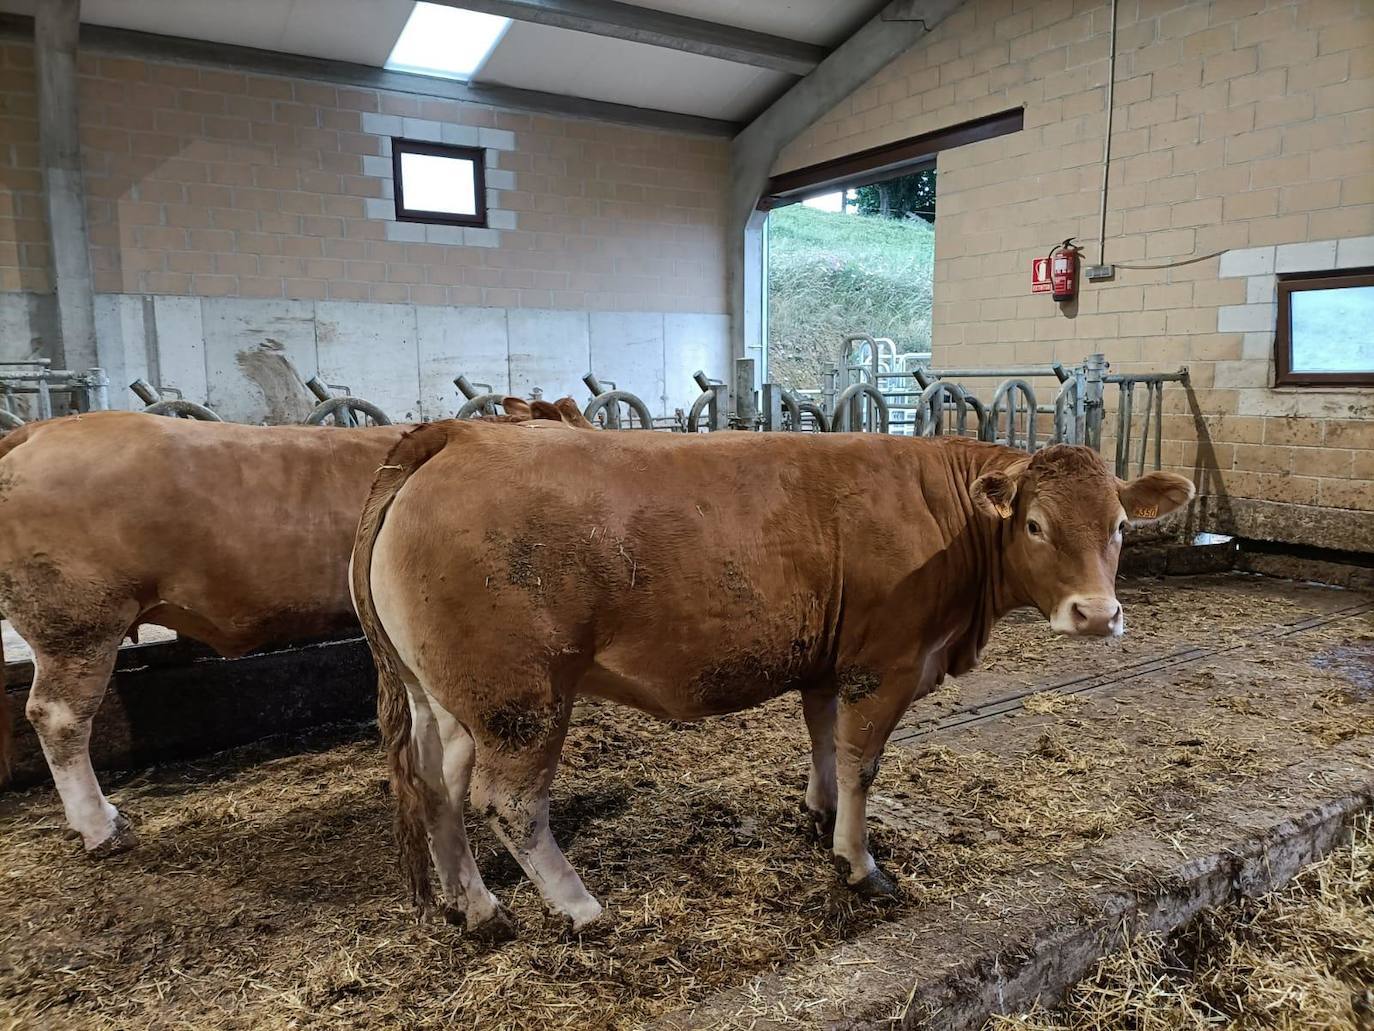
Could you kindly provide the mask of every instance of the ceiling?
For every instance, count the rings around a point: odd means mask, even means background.
[[[513,22],[471,81],[739,122],[749,120],[796,81],[795,75],[677,50],[527,22]],[[410,0],[82,0],[82,21],[98,25],[382,67],[414,4]],[[883,6],[885,0],[625,0],[628,4],[832,48]],[[0,12],[32,14],[38,0],[0,0]]]

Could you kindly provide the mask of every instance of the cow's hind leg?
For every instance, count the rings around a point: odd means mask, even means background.
[[[482,714],[473,730],[477,740],[477,758],[472,790],[472,804],[486,816],[493,830],[535,885],[549,908],[567,920],[572,931],[579,932],[599,918],[603,909],[587,890],[554,839],[549,824],[549,793],[571,713],[571,697],[557,697],[546,689],[537,695],[511,698]]]
[[[446,900],[445,917],[489,938],[500,939],[514,937],[515,924],[485,885],[470,848],[464,822],[464,810],[475,753],[474,741],[465,727],[437,703],[425,689],[412,681],[406,684],[412,716],[412,734],[419,770],[436,803],[428,830],[430,853]]]
[[[804,807],[816,837],[827,849],[832,847],[837,805],[835,732],[837,709],[837,697],[833,684],[825,688],[802,691],[802,706],[811,744],[811,763],[805,795]]]
[[[133,847],[137,842],[128,822],[103,795],[90,761],[89,744],[93,718],[100,706],[110,678],[124,629],[120,628],[106,642],[87,641],[80,655],[62,655],[34,648],[35,673],[25,712],[36,730],[70,827],[80,834],[88,854],[98,858]]]

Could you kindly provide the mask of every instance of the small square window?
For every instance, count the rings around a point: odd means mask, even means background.
[[[1374,268],[1325,272],[1280,274],[1278,278],[1278,320],[1275,336],[1276,385],[1321,386],[1374,385]]]
[[[403,221],[482,227],[487,225],[484,178],[485,152],[482,148],[463,147],[400,139],[392,139],[395,219]]]

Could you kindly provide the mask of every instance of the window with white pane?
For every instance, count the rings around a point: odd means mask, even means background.
[[[392,138],[395,217],[399,221],[482,227],[487,226],[487,216],[484,178],[485,154],[484,149]]]
[[[1281,274],[1278,278],[1278,322],[1275,335],[1275,385],[1317,386],[1374,385],[1374,267],[1325,272]]]

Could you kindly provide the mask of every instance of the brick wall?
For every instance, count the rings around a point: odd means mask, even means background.
[[[1124,269],[1104,284],[1081,283],[1078,305],[1066,310],[1029,291],[1029,263],[1065,237],[1096,240],[1105,112],[1109,11],[1105,3],[1082,0],[971,0],[909,52],[830,112],[785,151],[776,170],[788,170],[1024,104],[1024,131],[939,155],[934,324],[935,361],[949,366],[1075,360],[1100,349],[1118,370],[1190,368],[1193,389],[1166,392],[1165,458],[1229,504],[1229,519],[1252,509],[1246,498],[1374,512],[1374,390],[1272,389],[1272,280],[1258,285],[1215,258],[1167,269]],[[1296,271],[1307,252],[1368,254],[1374,222],[1374,10],[1361,0],[1215,0],[1120,0],[1106,261],[1152,265],[1228,249],[1274,257],[1291,244],[1321,243],[1317,248],[1290,250]],[[1374,542],[1374,522],[1358,523]]]
[[[696,395],[688,374],[701,365],[724,378],[728,363],[723,233],[728,144],[724,141],[329,84],[88,52],[80,56],[81,131],[97,308],[98,363],[110,369],[116,404],[132,403],[123,386],[133,375],[175,368],[186,395],[248,420],[264,410],[235,370],[237,355],[271,337],[285,345],[304,375],[317,371],[380,399],[395,415],[434,417],[457,406],[450,378],[461,370],[502,390],[542,389],[586,396],[578,378],[591,363],[600,376],[642,393],[653,409],[668,412]],[[45,296],[51,290],[39,168],[33,54],[29,45],[0,44],[0,330],[10,357],[42,350],[51,324]],[[390,152],[392,135],[486,147],[490,229],[467,229],[394,222]],[[377,369],[375,350],[393,339],[399,369]],[[438,355],[449,364],[426,371]]]
[[[726,142],[285,78],[87,54],[81,57],[81,122],[95,280],[97,291],[209,296],[272,297],[552,308],[724,312],[722,197],[728,158]],[[492,180],[502,236],[436,243],[388,238],[385,218],[376,216],[390,174],[367,159],[385,157],[389,134],[441,139],[474,129],[495,155]],[[0,48],[3,58],[3,178],[9,197],[0,215],[5,250],[0,252],[0,288],[46,290],[31,47],[15,43]]]

